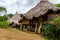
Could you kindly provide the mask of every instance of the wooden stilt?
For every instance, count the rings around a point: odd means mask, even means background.
[[[35,28],[35,33],[37,33],[37,22]]]
[[[41,32],[42,23],[40,23],[40,26],[38,28],[38,33],[42,33]]]
[[[22,30],[22,25],[21,23],[20,29]]]
[[[23,29],[25,32],[25,25],[23,25]]]

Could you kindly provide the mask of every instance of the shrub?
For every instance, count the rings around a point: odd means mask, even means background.
[[[0,16],[0,22],[8,20],[7,19],[7,17],[5,16]]]
[[[27,27],[28,31],[34,31],[34,28],[31,26],[29,26]]]
[[[47,23],[45,26],[44,24],[42,28],[43,34],[43,35],[49,38],[53,37],[54,35],[55,29],[56,28],[51,25],[52,24]]]
[[[57,17],[52,20],[53,22],[53,24],[56,23],[56,25],[53,25],[49,22],[42,26],[43,35],[52,40],[59,40],[60,38],[60,17]]]
[[[56,23],[56,36],[59,37],[60,35],[60,17],[57,17],[52,20]]]
[[[1,21],[3,22],[0,22],[0,28],[8,28],[9,27],[9,23],[5,21]]]

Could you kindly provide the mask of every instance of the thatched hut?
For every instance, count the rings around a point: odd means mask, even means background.
[[[40,32],[42,24],[42,22],[46,22],[51,20],[55,17],[60,16],[60,9],[53,4],[51,3],[47,0],[41,0],[36,6],[23,15],[24,16],[22,20],[18,21],[23,24],[22,25],[24,24],[29,25],[34,25],[35,27],[35,32],[41,33]]]
[[[20,26],[20,24],[21,23],[17,22],[23,18],[19,15],[21,14],[16,13],[14,16],[9,19],[8,18],[8,22],[10,22],[10,26],[11,24],[13,28],[14,27]],[[18,26],[16,26],[16,25],[17,25]]]

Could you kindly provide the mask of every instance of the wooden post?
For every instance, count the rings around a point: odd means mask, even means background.
[[[21,23],[20,29],[22,30],[22,25]]]
[[[40,23],[40,26],[38,28],[38,33],[41,33],[42,29],[41,31],[42,25],[42,23]]]
[[[22,29],[25,31],[25,26],[24,24]]]
[[[35,33],[37,33],[37,22],[35,28]]]
[[[43,18],[41,17],[37,20],[39,21],[38,26],[38,33],[41,33],[42,32],[41,27],[42,29],[42,25],[43,21],[42,23]]]

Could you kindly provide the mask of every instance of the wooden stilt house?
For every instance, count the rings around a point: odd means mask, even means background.
[[[26,27],[24,26],[28,27],[30,25],[35,28],[35,30],[34,28],[35,33],[41,33],[41,31],[40,31],[42,26],[42,22],[45,22],[50,21],[55,17],[60,16],[60,9],[53,4],[51,3],[47,0],[41,0],[36,6],[23,15],[23,18],[18,22],[21,23],[21,28]]]

